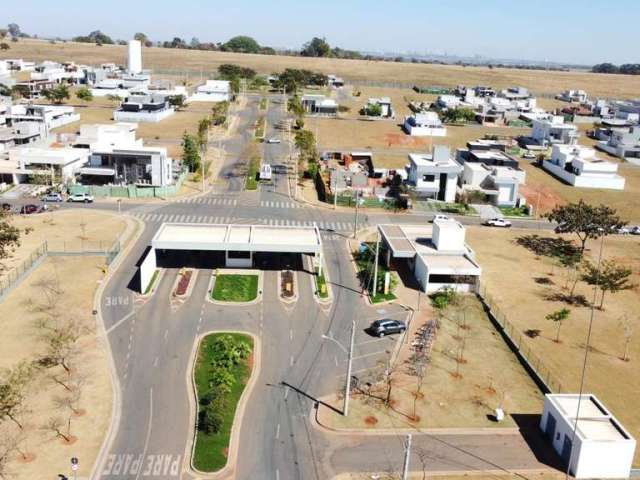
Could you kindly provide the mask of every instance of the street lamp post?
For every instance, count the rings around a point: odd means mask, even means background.
[[[326,335],[322,335],[322,338],[333,341],[343,352],[347,354],[348,359],[347,366],[347,374],[343,404],[343,416],[347,417],[349,409],[349,403],[351,387],[351,378],[352,368],[353,352],[356,321],[352,320],[350,339],[350,345],[348,350],[339,342],[335,338]]]
[[[77,457],[73,457],[70,459],[71,465],[71,469],[73,473],[73,476],[74,480],[78,479],[77,478],[77,472],[79,468],[79,461]]]

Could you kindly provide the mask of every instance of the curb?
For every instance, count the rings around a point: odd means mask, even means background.
[[[108,267],[107,274],[100,284],[94,295],[93,308],[97,312],[95,316],[97,327],[99,331],[95,333],[99,339],[101,336],[104,341],[108,359],[112,390],[112,397],[111,420],[106,436],[104,438],[90,474],[89,478],[94,479],[98,479],[108,453],[112,445],[118,430],[118,426],[121,415],[121,395],[119,379],[117,373],[113,354],[104,323],[101,310],[101,298],[105,288],[110,281],[112,277],[136,244],[144,231],[146,227],[143,221],[137,218],[127,215],[125,218],[137,226],[135,231],[131,233],[126,247],[119,252],[117,256]]]
[[[520,433],[520,429],[516,427],[493,428],[489,427],[465,428],[460,427],[424,428],[408,428],[394,427],[386,428],[358,429],[336,428],[325,425],[320,422],[318,418],[318,412],[322,405],[320,404],[317,408],[313,408],[309,415],[310,423],[320,431],[332,435],[338,435],[349,436],[354,435],[377,436],[394,436],[398,434],[429,435],[514,435]]]
[[[185,461],[183,471],[194,476],[209,479],[219,479],[227,477],[232,477],[235,471],[239,447],[239,435],[242,421],[248,400],[254,388],[261,371],[261,351],[262,345],[259,337],[248,331],[220,331],[212,330],[199,335],[193,345],[189,363],[190,367],[186,377],[187,387],[190,393],[189,398],[190,418],[193,431],[187,442],[184,456],[189,458],[188,467]],[[219,333],[236,333],[250,336],[253,340],[253,368],[248,381],[237,405],[233,420],[229,441],[227,461],[223,468],[215,472],[202,472],[193,467],[193,457],[197,428],[197,414],[198,408],[196,400],[197,394],[195,383],[193,379],[198,350],[201,342],[206,336]]]
[[[499,478],[502,477],[507,478],[513,475],[523,476],[540,475],[553,473],[555,478],[565,478],[565,474],[549,467],[548,468],[526,469],[516,469],[500,470],[496,469],[488,470],[479,470],[475,469],[465,470],[441,470],[421,472],[417,471],[408,471],[408,479],[417,478],[424,478],[425,473],[430,477],[440,477],[444,476],[449,477],[462,476],[487,478],[495,476]],[[332,476],[330,480],[350,480],[355,475],[363,475],[369,478],[376,478],[377,472],[345,472]]]

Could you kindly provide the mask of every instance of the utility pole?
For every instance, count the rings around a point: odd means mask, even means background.
[[[406,438],[405,445],[405,451],[404,464],[403,469],[402,480],[407,480],[408,478],[410,458],[410,454],[412,435],[408,434]]]
[[[350,345],[348,353],[348,360],[347,373],[345,393],[344,399],[343,414],[346,417],[348,414],[349,402],[351,386],[351,378],[352,366],[353,352],[356,320],[352,320],[351,332],[350,337]]]
[[[379,230],[377,231],[376,244],[375,256],[374,267],[374,276],[373,287],[372,298],[376,297],[377,291],[378,268],[379,251],[380,235]]]
[[[356,238],[358,221],[358,210],[360,195],[360,191],[356,189],[355,194],[355,210],[354,231],[353,236],[354,240]]]

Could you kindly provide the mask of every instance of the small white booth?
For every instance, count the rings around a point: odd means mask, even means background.
[[[636,441],[593,394],[583,394],[581,399],[579,394],[546,394],[540,427],[566,465],[569,465],[569,473],[576,478],[629,478],[636,445]]]

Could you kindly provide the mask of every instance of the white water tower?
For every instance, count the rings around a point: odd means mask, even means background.
[[[128,72],[131,74],[138,74],[142,72],[142,46],[140,41],[136,40],[130,40],[128,44]]]

